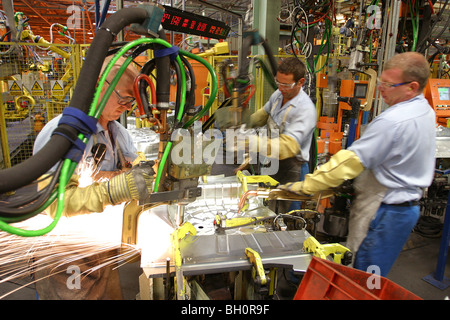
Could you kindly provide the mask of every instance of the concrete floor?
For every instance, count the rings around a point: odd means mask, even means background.
[[[426,300],[442,300],[450,298],[450,287],[442,290],[423,280],[424,277],[433,273],[436,269],[440,245],[440,238],[431,239],[412,234],[407,244],[397,260],[393,268],[387,278],[406,289]],[[141,272],[138,261],[121,267],[120,272],[123,295],[125,300],[135,300],[139,291],[139,276]],[[36,300],[37,298],[34,285],[29,285],[5,297],[4,300]],[[28,283],[29,279],[24,279],[19,281],[0,284],[0,296],[8,292],[15,290],[24,284]],[[447,261],[445,272],[445,277],[450,279],[450,257]]]
[[[426,300],[439,300],[450,299],[450,285],[444,291],[422,279],[425,277],[431,275],[436,271],[441,239],[439,238],[434,239],[424,238],[415,234],[412,234],[409,241],[396,261],[387,278],[422,298]],[[450,281],[450,258],[447,257],[444,275],[446,279]],[[407,248],[408,243],[413,243],[412,248]]]

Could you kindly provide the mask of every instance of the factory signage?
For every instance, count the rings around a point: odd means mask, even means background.
[[[16,80],[8,80],[9,93],[12,95],[22,95],[23,93],[22,84],[20,81]]]
[[[63,85],[63,81],[61,80],[51,80],[51,87],[52,95],[56,96],[60,96],[63,95],[64,91]]]
[[[31,93],[36,96],[42,96],[44,95],[43,84],[41,80],[36,80],[33,85],[31,89]]]
[[[164,6],[165,10],[161,23],[165,30],[175,31],[183,33],[192,34],[215,39],[226,39],[231,28],[226,24],[224,22],[213,19],[181,10],[168,6]]]

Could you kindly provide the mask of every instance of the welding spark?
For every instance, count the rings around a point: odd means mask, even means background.
[[[120,267],[132,258],[137,256],[141,253],[136,246],[126,246],[121,243],[123,204],[115,206],[107,206],[103,212],[80,215],[69,217],[61,217],[57,225],[51,232],[39,237],[22,237],[4,232],[0,232],[0,284],[19,279],[30,279],[35,276],[36,272],[43,270],[55,270],[59,267],[95,255],[113,251],[121,253],[101,261],[97,261],[97,265],[85,271],[86,275],[99,269],[108,266]],[[85,187],[97,180],[93,178],[98,172],[96,166],[88,162],[81,163],[77,168],[80,187]],[[43,213],[13,225],[22,229],[35,230],[41,229],[49,225],[52,220],[47,214]],[[0,296],[1,300],[8,295],[41,279],[35,278],[21,287]]]
[[[0,233],[0,284],[21,279],[32,279],[24,285],[11,292],[6,293],[0,297],[2,299],[10,294],[42,279],[36,278],[36,273],[43,270],[56,270],[62,266],[69,265],[73,262],[99,254],[114,251],[119,253],[102,261],[97,261],[95,266],[85,271],[85,275],[107,266],[119,267],[141,253],[135,246],[123,246],[120,240],[121,232],[121,215],[124,206],[111,206],[101,213],[90,214],[71,217],[62,217],[56,228],[44,236],[36,237],[22,237],[10,234],[4,232]],[[42,228],[50,222],[50,218],[42,214],[17,224],[21,228]]]
[[[79,185],[79,187],[86,187],[90,185],[96,180],[100,183],[102,179],[101,178],[99,182],[95,177],[100,173],[98,166],[93,162],[95,161],[83,161],[78,164],[77,169],[77,173],[79,177],[78,181]]]
[[[139,220],[137,245],[124,245],[121,241],[124,204],[112,206],[107,206],[103,212],[86,214],[68,217],[62,216],[55,228],[47,234],[39,237],[22,237],[4,232],[0,232],[0,284],[21,279],[30,281],[13,291],[0,295],[1,300],[10,294],[43,279],[35,276],[39,271],[48,270],[55,272],[62,272],[60,267],[69,265],[73,262],[96,255],[101,255],[104,259],[95,261],[94,266],[84,272],[84,276],[101,268],[110,266],[117,268],[139,256],[145,251],[146,262],[153,262],[161,258],[165,260],[170,254],[170,235],[174,228],[165,220],[149,211],[143,212]],[[89,163],[80,163],[78,169],[80,188],[99,180],[93,177],[99,173],[96,167]],[[44,213],[13,225],[22,229],[37,230],[48,226],[51,222],[51,218]],[[103,253],[118,252],[114,255],[103,255]]]

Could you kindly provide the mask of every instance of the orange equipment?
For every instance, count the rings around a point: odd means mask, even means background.
[[[445,127],[449,127],[449,122],[447,118],[450,118],[450,79],[429,79],[424,91],[424,96],[428,101],[435,111],[436,115],[436,122],[441,125]]]

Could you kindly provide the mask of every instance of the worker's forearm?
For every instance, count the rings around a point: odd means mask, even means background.
[[[312,194],[338,186],[346,180],[350,180],[356,178],[364,169],[360,159],[354,152],[347,150],[342,150],[331,157],[329,161],[321,166],[311,174],[306,175],[302,185],[301,192],[308,194]]]
[[[101,183],[94,183],[86,187],[80,188],[76,186],[67,187],[65,191],[64,200],[64,207],[62,213],[63,216],[71,216],[96,212],[102,212],[107,205],[112,204],[107,189],[107,182]],[[54,217],[58,205],[58,201],[54,201],[49,207],[48,209],[50,216]]]
[[[296,140],[292,137],[288,135],[282,134],[279,137],[270,139],[268,136],[259,136],[254,145],[250,146],[250,152],[258,152],[262,155],[267,157],[281,160],[293,157],[297,155],[300,151],[300,147]]]

